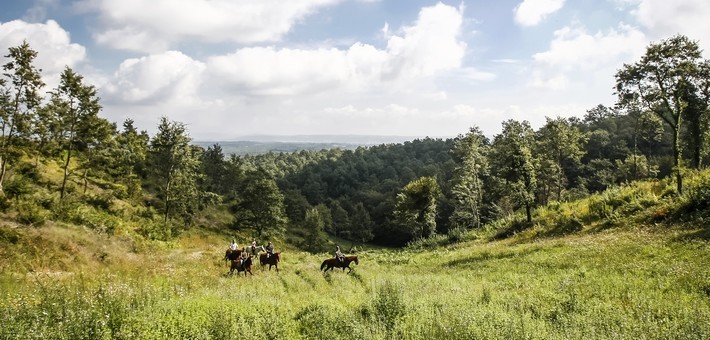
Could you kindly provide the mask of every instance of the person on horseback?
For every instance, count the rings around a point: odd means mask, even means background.
[[[271,255],[273,255],[274,249],[274,248],[271,242],[269,241],[267,246],[266,249],[266,253],[267,259],[270,258]]]
[[[233,239],[231,245],[230,243],[229,249],[233,251],[237,250],[238,246],[238,245],[235,239]]]
[[[341,262],[345,261],[344,260],[344,255],[341,251],[340,247],[338,246],[336,246],[335,257]]]
[[[258,254],[257,253],[257,249],[256,251],[257,246],[256,241],[257,240],[253,239],[251,245],[251,250],[254,255]]]
[[[246,251],[242,251],[244,252],[241,252],[239,260],[239,265],[242,266],[243,266],[244,261],[248,258],[248,255]]]

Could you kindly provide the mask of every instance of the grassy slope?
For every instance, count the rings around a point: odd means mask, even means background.
[[[39,229],[6,224],[0,227],[0,338],[68,337],[166,338],[170,337],[225,338],[386,338],[394,335],[404,338],[454,337],[459,338],[710,338],[710,247],[706,222],[701,215],[682,222],[662,222],[679,210],[680,199],[663,198],[667,184],[642,183],[577,202],[556,205],[536,211],[536,224],[525,229],[513,222],[501,222],[494,230],[469,234],[466,242],[421,250],[372,250],[359,253],[362,262],[350,276],[338,272],[324,275],[317,270],[326,254],[311,255],[286,248],[280,274],[256,269],[254,277],[229,277],[223,260],[224,235],[206,231],[192,231],[169,243],[153,243],[134,238],[99,236],[83,227],[49,224]],[[515,235],[492,241],[494,235]]]

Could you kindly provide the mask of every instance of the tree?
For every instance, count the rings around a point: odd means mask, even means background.
[[[488,162],[486,156],[487,151],[486,142],[486,138],[478,127],[472,127],[465,136],[459,136],[454,143],[454,147],[452,151],[456,164],[455,173],[454,173],[452,193],[454,210],[450,218],[451,223],[453,227],[464,228],[477,228],[481,226],[481,213],[484,189],[483,184],[483,177],[488,175]]]
[[[202,171],[205,176],[204,181],[204,189],[207,191],[222,194],[226,194],[226,189],[224,183],[227,172],[227,168],[222,147],[218,144],[214,144],[213,146],[209,146],[207,150],[201,154]]]
[[[33,65],[33,61],[37,56],[37,52],[31,49],[28,42],[24,41],[20,46],[9,48],[9,54],[4,57],[10,59],[3,67],[5,80],[0,78],[0,194],[3,190],[3,184],[6,177],[8,163],[20,157],[17,147],[23,139],[27,139],[28,135],[31,131],[31,124],[35,120],[36,110],[42,101],[38,91],[45,85],[41,79],[40,70]]]
[[[403,188],[402,192],[397,195],[394,213],[394,217],[399,226],[407,230],[413,239],[428,237],[434,234],[436,229],[437,201],[441,195],[439,186],[435,178],[431,177],[421,177],[409,183]]]
[[[157,185],[158,197],[162,199],[164,224],[167,229],[170,218],[174,217],[181,217],[187,224],[199,200],[199,194],[197,184],[199,173],[199,161],[196,153],[190,144],[191,139],[188,135],[184,123],[170,122],[166,117],[162,117],[156,134],[151,141],[148,155],[150,166],[150,179]]]
[[[116,147],[112,150],[114,154],[113,158],[115,162],[113,172],[118,179],[127,184],[129,195],[137,195],[141,190],[141,179],[145,173],[146,168],[145,164],[149,146],[150,138],[146,131],[139,131],[135,128],[133,119],[126,119],[123,124],[123,129],[116,138]]]
[[[568,183],[568,175],[571,171],[570,167],[579,167],[581,159],[585,152],[584,145],[587,139],[577,127],[573,126],[565,119],[559,117],[554,119],[546,118],[546,123],[538,132],[537,146],[541,164],[540,171],[540,179],[545,178],[551,179],[556,193],[556,198],[558,201],[562,199],[562,192],[566,187]],[[548,195],[544,195],[543,203],[547,202]],[[543,181],[538,181],[542,184],[547,184]]]
[[[306,250],[312,253],[322,252],[326,249],[326,245],[328,241],[324,231],[325,222],[323,212],[317,208],[307,210],[304,221],[304,225],[306,232],[304,243],[303,245]]]
[[[330,209],[332,218],[332,225],[330,229],[326,225],[326,230],[336,236],[340,236],[344,233],[348,234],[349,232],[350,221],[349,216],[346,210],[341,205],[339,200],[333,200],[330,205]]]
[[[248,172],[237,197],[238,202],[234,207],[235,218],[234,223],[234,228],[249,228],[255,231],[260,239],[264,236],[271,237],[280,235],[284,232],[288,220],[285,214],[284,207],[284,197],[281,193],[274,179],[269,176],[264,171],[256,170]]]
[[[525,208],[527,221],[532,222],[531,210],[535,201],[535,190],[537,183],[536,173],[538,162],[533,154],[534,138],[534,132],[527,121],[521,122],[513,120],[503,122],[503,131],[494,138],[490,155],[490,161],[495,176],[499,178],[503,184],[502,192],[511,197],[514,203]]]
[[[370,216],[362,202],[358,202],[354,207],[350,221],[349,231],[350,239],[361,244],[371,241],[374,237],[373,230],[373,225]]]
[[[702,76],[702,53],[697,43],[682,35],[677,35],[648,47],[644,56],[634,64],[625,64],[616,74],[616,90],[619,105],[628,109],[636,109],[652,112],[662,119],[671,130],[673,134],[673,160],[678,193],[682,193],[683,186],[682,177],[682,152],[681,133],[684,127],[684,113],[689,107],[689,101],[690,93],[694,93],[701,87],[704,80]]]
[[[71,172],[69,169],[72,157],[72,153],[75,149],[77,145],[82,143],[87,144],[93,136],[95,140],[97,135],[93,133],[92,124],[98,117],[98,113],[101,108],[99,104],[99,100],[97,96],[96,90],[93,86],[83,84],[83,77],[67,67],[60,76],[60,83],[54,92],[52,98],[53,108],[58,119],[59,123],[65,156],[64,169],[64,174],[61,188],[60,199],[64,198],[68,179]]]

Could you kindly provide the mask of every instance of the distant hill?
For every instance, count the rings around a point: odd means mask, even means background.
[[[215,144],[219,144],[222,148],[225,154],[235,154],[239,155],[248,154],[258,154],[272,152],[291,152],[305,150],[317,150],[337,148],[344,149],[355,149],[360,146],[367,146],[396,143],[401,143],[425,137],[417,136],[390,136],[368,135],[252,135],[240,137],[236,140],[226,141],[193,141],[193,144],[206,148]]]
[[[238,155],[253,154],[261,154],[271,152],[287,152],[287,153],[304,150],[317,150],[338,148],[343,149],[354,149],[361,145],[357,144],[339,143],[282,142],[268,141],[261,142],[259,141],[193,141],[193,144],[206,148],[215,144],[219,144],[222,148],[224,154],[234,154]]]

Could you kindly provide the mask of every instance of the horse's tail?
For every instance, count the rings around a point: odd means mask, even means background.
[[[326,267],[327,261],[328,260],[324,260],[320,268],[320,270],[322,270]]]

